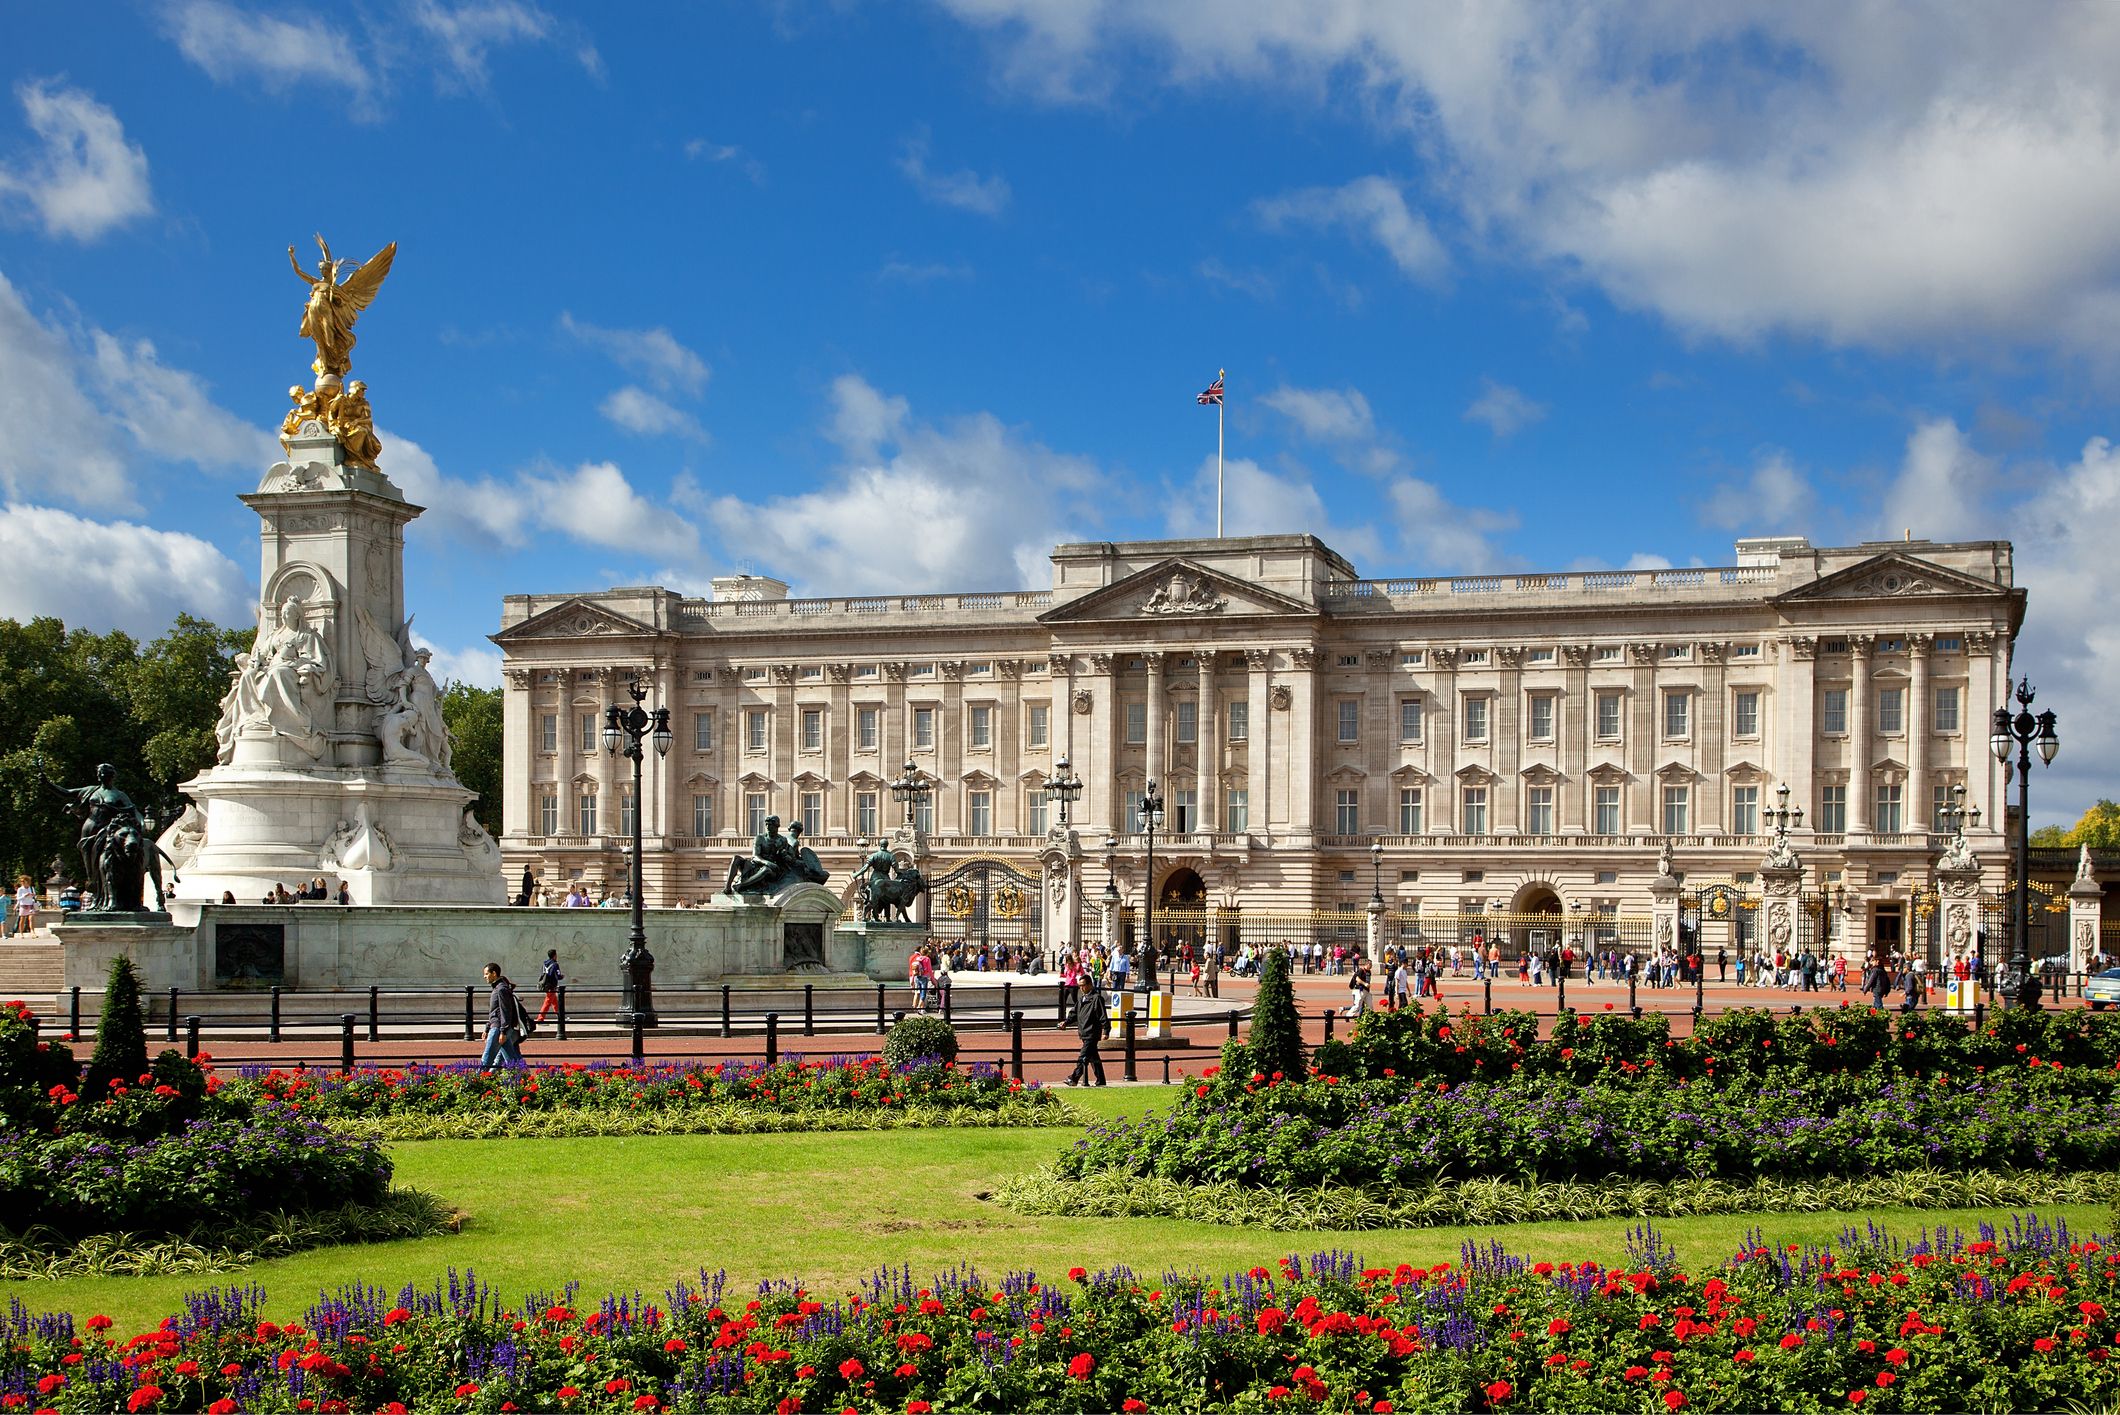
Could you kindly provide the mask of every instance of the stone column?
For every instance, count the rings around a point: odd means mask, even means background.
[[[1463,830],[1461,787],[1456,775],[1455,745],[1460,710],[1455,687],[1457,649],[1436,647],[1427,650],[1427,660],[1435,674],[1424,724],[1430,775],[1435,784],[1431,790],[1443,793],[1441,799],[1429,801],[1425,823],[1433,834],[1459,834]]]
[[[1150,651],[1144,654],[1147,676],[1145,716],[1146,720],[1146,775],[1161,785],[1168,801],[1173,784],[1169,779],[1165,730],[1166,705],[1164,672],[1167,655],[1160,651]]]
[[[1962,861],[1954,862],[1947,856],[1934,872],[1934,882],[1943,916],[1939,928],[1943,951],[1942,963],[1948,975],[1949,965],[1963,958],[1969,958],[1977,949],[1980,920],[1978,899],[1981,873],[1978,863],[1969,856]],[[1908,944],[1910,951],[1914,941],[1910,937]]]
[[[1220,817],[1219,796],[1219,778],[1223,737],[1217,723],[1216,671],[1217,657],[1213,649],[1203,649],[1197,653],[1198,675],[1198,692],[1195,745],[1197,818],[1193,825],[1196,833],[1212,835],[1217,831]]]
[[[1694,730],[1694,755],[1699,775],[1705,780],[1696,792],[1694,832],[1705,835],[1723,833],[1729,826],[1726,791],[1730,789],[1725,775],[1727,735],[1727,678],[1725,668],[1726,644],[1718,640],[1698,643],[1696,651],[1702,665],[1703,686],[1698,700]],[[1762,801],[1759,805],[1763,811],[1768,802]]]
[[[1665,870],[1653,878],[1650,884],[1653,947],[1658,950],[1673,950],[1677,947],[1680,907],[1681,884],[1676,875]]]
[[[1316,769],[1317,724],[1316,703],[1316,649],[1308,645],[1291,649],[1291,695],[1286,734],[1289,827],[1294,834],[1314,837],[1318,795],[1325,788]]]
[[[1926,834],[1936,829],[1928,776],[1928,737],[1933,714],[1929,701],[1931,634],[1908,634],[1907,645],[1910,658],[1910,675],[1903,720],[1907,736],[1907,801],[1903,825],[1918,833]],[[1961,708],[1961,723],[1967,715]]]
[[[1373,897],[1366,907],[1366,933],[1367,953],[1373,968],[1377,985],[1381,987],[1384,981],[1383,972],[1384,963],[1383,954],[1385,922],[1388,907],[1382,899]]]
[[[1561,648],[1566,664],[1561,695],[1556,711],[1556,730],[1559,734],[1558,759],[1563,782],[1558,789],[1558,829],[1565,834],[1587,834],[1589,829],[1592,784],[1587,775],[1589,749],[1594,737],[1594,695],[1588,688],[1589,645],[1572,643]]]
[[[1069,952],[1079,948],[1081,942],[1079,913],[1082,891],[1080,843],[1074,831],[1050,834],[1042,857],[1045,894],[1045,946],[1050,951]]]
[[[1816,690],[1814,672],[1816,637],[1794,634],[1775,643],[1776,665],[1774,677],[1776,734],[1770,744],[1766,765],[1778,783],[1788,783],[1794,797],[1812,818],[1811,831],[1817,833],[1818,781],[1815,766],[1816,738]]]
[[[852,665],[845,663],[828,664],[826,671],[829,682],[827,715],[825,727],[825,762],[823,773],[832,785],[827,801],[826,833],[852,837],[858,835],[853,789],[850,782],[855,738],[854,716],[850,695]]]
[[[966,725],[963,686],[964,663],[960,660],[948,660],[938,664],[943,680],[942,704],[938,712],[935,796],[936,834],[969,833],[968,806],[964,789]]]
[[[504,767],[502,836],[517,837],[536,833],[536,766],[542,759],[536,734],[536,719],[532,701],[534,675],[531,669],[511,667],[505,669],[504,712]]]
[[[1994,708],[2004,705],[2008,692],[2006,642],[1990,631],[1968,631],[1964,636],[1967,664],[1966,700],[1960,712],[1965,747],[1969,806],[1979,807],[1988,831],[2000,835],[2007,823],[2000,783],[2001,766],[1984,746]]]
[[[673,829],[674,802],[677,792],[677,775],[685,745],[683,738],[682,710],[677,701],[677,686],[680,680],[676,664],[666,658],[656,664],[654,672],[655,693],[653,705],[668,710],[673,741],[670,753],[655,753],[651,739],[646,747],[650,768],[644,775],[644,793],[651,786],[652,811],[643,817],[644,835],[656,838],[659,848],[667,850],[670,837],[678,832]]]
[[[1490,738],[1495,779],[1490,788],[1490,830],[1497,835],[1517,835],[1523,826],[1522,803],[1521,744],[1525,710],[1520,666],[1523,649],[1513,646],[1497,646],[1491,651],[1498,668],[1498,689],[1491,707]]]
[[[2102,888],[2095,877],[2089,845],[2081,848],[2077,874],[2068,891],[2070,940],[2069,957],[2071,969],[2079,973],[2091,972],[2102,949]]]
[[[1850,635],[1848,639],[1853,677],[1849,699],[1848,828],[1851,835],[1868,833],[1872,830],[1874,788],[1870,774],[1874,755],[1872,743],[1873,723],[1869,685],[1871,649],[1875,638],[1869,635]]]
[[[597,670],[599,704],[596,722],[597,736],[592,750],[594,764],[592,772],[597,784],[597,835],[616,840],[620,835],[620,787],[616,764],[621,760],[616,753],[604,750],[601,744],[601,729],[617,699],[621,685],[629,676],[624,668],[605,666]],[[625,780],[630,785],[630,763]]]
[[[1122,833],[1124,803],[1120,780],[1120,728],[1117,698],[1117,658],[1111,654],[1092,654],[1090,660],[1094,673],[1089,687],[1092,697],[1089,764],[1094,769],[1084,776],[1089,785],[1087,804],[1091,806],[1090,820],[1101,822],[1108,836]],[[1080,775],[1082,766],[1074,767]]]
[[[1633,643],[1628,646],[1633,665],[1632,684],[1627,700],[1626,759],[1631,788],[1625,793],[1629,832],[1636,835],[1659,833],[1661,826],[1661,784],[1653,774],[1661,704],[1657,701],[1656,666],[1661,649],[1656,643]]]
[[[1250,649],[1243,652],[1248,673],[1247,692],[1248,733],[1246,746],[1248,833],[1264,837],[1272,833],[1269,809],[1271,798],[1269,773],[1271,712],[1270,707],[1270,675],[1272,655],[1268,649]]]
[[[559,799],[559,834],[568,837],[579,836],[579,818],[575,777],[583,770],[578,759],[578,709],[574,703],[576,668],[570,666],[557,669],[555,785]],[[537,711],[533,707],[533,721]]]
[[[1769,953],[1785,950],[1798,953],[1799,924],[1803,871],[1791,852],[1784,863],[1763,865],[1759,871],[1764,915],[1760,940]],[[1830,953],[1829,949],[1821,943],[1820,953]]]

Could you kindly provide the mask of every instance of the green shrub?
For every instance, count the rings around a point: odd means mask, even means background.
[[[1306,1074],[1306,1054],[1290,973],[1290,958],[1285,948],[1270,948],[1265,955],[1248,1044],[1248,1063],[1252,1071],[1269,1077],[1278,1072],[1291,1079]]]
[[[954,1026],[937,1016],[917,1014],[903,1018],[892,1027],[884,1042],[882,1053],[885,1063],[895,1069],[925,1058],[939,1058],[946,1063],[954,1063],[958,1050],[958,1041]]]
[[[70,1048],[59,1042],[39,1040],[32,1025],[34,1014],[18,1000],[0,1006],[0,1131],[48,1131],[55,1123],[59,1107],[52,1090],[57,1086],[63,1094],[78,1082],[79,1068]]]
[[[80,1093],[90,1103],[101,1100],[113,1082],[130,1088],[148,1071],[148,1056],[138,977],[129,958],[120,954],[111,964],[98,1026],[96,1045]]]

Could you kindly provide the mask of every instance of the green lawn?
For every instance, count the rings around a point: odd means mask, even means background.
[[[1075,1131],[932,1130],[871,1134],[426,1142],[395,1147],[399,1182],[429,1191],[468,1210],[471,1224],[462,1235],[308,1252],[227,1274],[0,1283],[0,1299],[16,1296],[31,1308],[109,1313],[123,1324],[152,1323],[190,1289],[244,1281],[264,1286],[280,1316],[294,1316],[322,1289],[355,1279],[394,1290],[408,1281],[423,1285],[451,1267],[474,1270],[510,1300],[578,1279],[590,1294],[635,1288],[655,1296],[676,1276],[725,1267],[739,1288],[767,1277],[803,1277],[819,1293],[835,1294],[883,1264],[910,1264],[917,1276],[969,1262],[992,1277],[1024,1265],[1057,1275],[1069,1267],[1128,1263],[1146,1274],[1198,1268],[1215,1274],[1297,1252],[1349,1247],[1374,1263],[1453,1260],[1468,1236],[1547,1256],[1611,1258],[1623,1253],[1627,1220],[1398,1231],[1286,1234],[1162,1220],[1041,1219],[1018,1216],[976,1198],[1001,1176],[1039,1165],[1072,1139]],[[1885,1211],[1867,1214],[1739,1215],[1658,1223],[1690,1266],[1721,1260],[1755,1223],[1781,1242],[1832,1239],[1846,1223],[1875,1218],[1905,1232],[1943,1217],[1966,1226],[2000,1214],[1969,1210],[1945,1216]],[[1164,1088],[1071,1093],[1070,1102],[1104,1115],[1136,1112],[1170,1094]],[[2103,1208],[2063,1206],[2054,1212],[2084,1230],[2109,1226]]]

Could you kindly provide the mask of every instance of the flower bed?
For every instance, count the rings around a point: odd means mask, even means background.
[[[1229,1085],[1202,1083],[1166,1112],[1097,1126],[1058,1161],[1064,1179],[1109,1171],[1181,1180],[1289,1188],[1327,1183],[1382,1186],[1442,1176],[1588,1180],[1604,1177],[1814,1177],[1886,1173],[1915,1168],[2022,1170],[2107,1168],[2120,1160],[2120,1097],[2102,1074],[2085,1080],[2017,1072],[1955,1084],[1846,1077],[1805,1078],[1779,1071],[1769,1082],[1740,1085],[1675,1085],[1612,1081],[1569,1084],[1538,1078],[1466,1083],[1342,1082],[1326,1077]]]
[[[791,1056],[770,1067],[759,1060],[626,1066],[596,1063],[481,1071],[469,1063],[359,1069],[349,1073],[246,1068],[229,1091],[287,1105],[310,1117],[358,1125],[368,1133],[398,1139],[528,1134],[533,1135],[755,1132],[782,1129],[867,1129],[917,1125],[1066,1124],[1071,1120],[1056,1094],[1034,1083],[1013,1081],[985,1062],[959,1067],[927,1059],[894,1069],[873,1057],[809,1059]]]
[[[1559,1252],[1539,1262],[1469,1245],[1458,1264],[1370,1269],[1345,1252],[1291,1257],[1216,1281],[1074,1268],[1063,1278],[1015,1272],[990,1284],[966,1268],[924,1285],[887,1270],[854,1294],[826,1300],[784,1281],[741,1299],[710,1278],[649,1300],[636,1293],[580,1301],[571,1291],[508,1308],[470,1276],[392,1297],[356,1286],[323,1298],[296,1324],[265,1322],[258,1289],[198,1293],[154,1330],[121,1335],[104,1319],[14,1312],[0,1323],[0,1408],[62,1411],[609,1411],[1127,1411],[1621,1410],[2094,1409],[2120,1398],[2113,1352],[2118,1252],[2027,1216],[2000,1233],[1932,1232],[1901,1243],[1876,1230],[1845,1233],[1831,1251],[1751,1240],[1717,1271],[1688,1275],[1649,1229],[1611,1264]]]

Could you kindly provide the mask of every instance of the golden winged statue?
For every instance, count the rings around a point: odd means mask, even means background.
[[[291,245],[287,252],[295,273],[311,287],[298,333],[316,343],[317,357],[312,366],[317,375],[342,376],[350,370],[350,352],[355,342],[353,326],[360,313],[372,302],[394,259],[396,243],[392,242],[341,280],[341,271],[350,263],[332,257],[328,244],[320,234],[315,237],[323,256],[316,276],[303,269]]]

